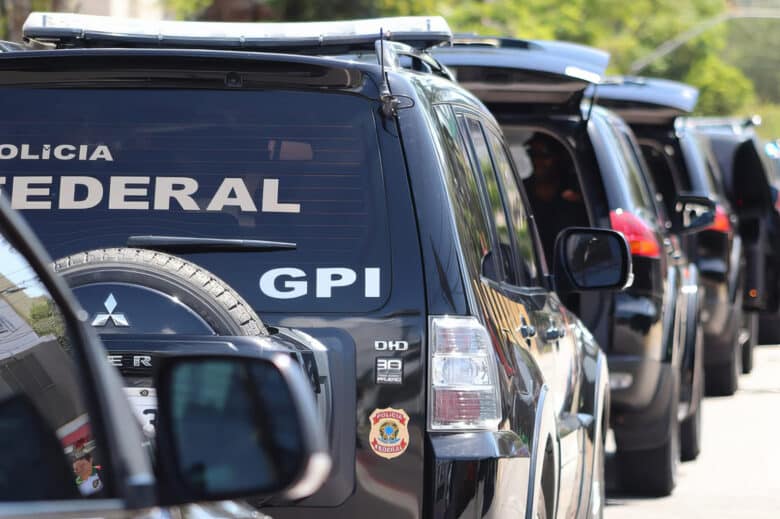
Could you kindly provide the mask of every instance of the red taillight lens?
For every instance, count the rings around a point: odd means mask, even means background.
[[[706,228],[706,230],[715,231],[725,233],[732,233],[732,228],[731,223],[727,214],[725,210],[721,205],[717,205],[715,211],[715,216],[713,224]]]
[[[660,245],[651,227],[645,222],[634,214],[624,211],[621,208],[610,212],[610,221],[612,229],[622,233],[628,242],[630,247],[631,255],[652,258],[660,258],[661,252]]]

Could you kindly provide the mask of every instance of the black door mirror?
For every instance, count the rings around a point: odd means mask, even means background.
[[[554,274],[556,289],[560,292],[572,292],[596,290],[620,290],[630,285],[633,280],[632,265],[629,246],[622,234],[608,229],[580,228],[565,228],[557,237],[554,252]]]
[[[706,196],[697,195],[685,193],[681,193],[677,198],[675,205],[675,228],[678,232],[689,233],[701,230],[712,224],[715,219],[716,203]]]
[[[289,499],[299,499],[314,493],[325,480],[330,468],[330,459],[326,451],[323,428],[317,415],[312,389],[299,366],[286,355],[276,354],[266,358],[231,356],[205,356],[173,357],[164,359],[156,374],[158,406],[157,419],[157,452],[161,476],[161,495],[167,504],[240,498],[277,496]]]

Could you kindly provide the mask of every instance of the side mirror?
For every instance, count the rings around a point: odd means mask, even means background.
[[[579,292],[595,290],[622,290],[633,282],[632,262],[628,243],[622,234],[612,230],[604,229],[571,227],[561,231],[556,239],[554,250],[554,275],[556,290],[563,292]]]
[[[178,356],[163,359],[155,375],[158,403],[156,432],[157,454],[161,500],[168,505],[195,502],[254,497],[281,497],[285,499],[299,499],[312,494],[321,486],[329,473],[331,462],[326,450],[324,431],[317,414],[312,389],[300,367],[284,354],[273,354],[264,358],[240,356]]]
[[[675,204],[674,227],[678,232],[687,233],[695,232],[703,229],[712,224],[715,219],[716,203],[706,196],[697,195],[686,193],[681,193],[677,198]]]

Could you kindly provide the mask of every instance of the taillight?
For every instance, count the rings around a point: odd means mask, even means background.
[[[653,258],[660,258],[661,252],[660,245],[652,228],[638,216],[620,209],[617,209],[610,212],[610,221],[612,229],[623,234],[629,244],[632,255]]]
[[[429,413],[431,430],[496,429],[501,417],[500,395],[495,354],[492,342],[486,328],[474,317],[441,316],[431,318],[429,357],[430,375]]]
[[[721,205],[716,205],[715,213],[715,217],[713,223],[706,228],[706,230],[715,231],[723,233],[732,233],[732,227],[728,215],[725,210]]]

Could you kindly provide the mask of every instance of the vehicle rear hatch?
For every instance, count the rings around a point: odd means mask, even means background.
[[[328,350],[334,387],[330,405],[337,424],[328,430],[335,467],[323,490],[297,505],[323,507],[306,513],[314,517],[341,517],[376,510],[376,517],[419,517],[422,513],[425,421],[425,291],[414,215],[398,132],[381,118],[379,67],[330,59],[242,52],[139,49],[83,49],[0,53],[0,182],[15,207],[25,214],[54,259],[88,250],[144,243],[177,254],[213,272],[242,295],[269,327],[285,327],[306,332]],[[94,284],[77,293],[91,319],[99,313],[121,312],[131,326],[116,329],[114,320],[101,330],[120,364],[136,362],[132,355],[186,350],[186,344],[163,338],[177,329],[165,313],[150,316],[143,299],[106,298],[114,288]],[[400,459],[388,460],[371,451],[369,414],[388,407],[406,412],[409,441]],[[177,237],[239,240],[215,249],[177,248]],[[263,250],[241,240],[262,240],[295,244]],[[380,374],[377,361],[391,359]],[[280,508],[272,515],[286,517]]]
[[[626,76],[606,78],[595,90],[591,90],[588,95],[595,98],[597,103],[611,109],[623,118],[628,124],[673,125],[677,117],[691,113],[695,107],[698,100],[698,89],[683,83],[655,78],[633,77]]]
[[[451,70],[460,84],[478,97],[497,115],[511,111],[569,115],[581,117],[580,105],[585,91],[591,84],[598,83],[605,72],[609,61],[609,53],[589,47],[565,42],[482,37],[460,37],[455,40],[454,46],[435,49],[433,55]]]
[[[776,274],[772,263],[767,261],[767,255],[777,254],[777,191],[772,184],[773,168],[769,158],[762,152],[761,143],[752,132],[733,132],[729,130],[702,127],[700,131],[708,139],[722,175],[724,190],[739,218],[739,233],[744,244],[745,268],[745,292],[743,296],[743,306],[750,310],[763,309],[776,307],[778,299],[774,281]]]

